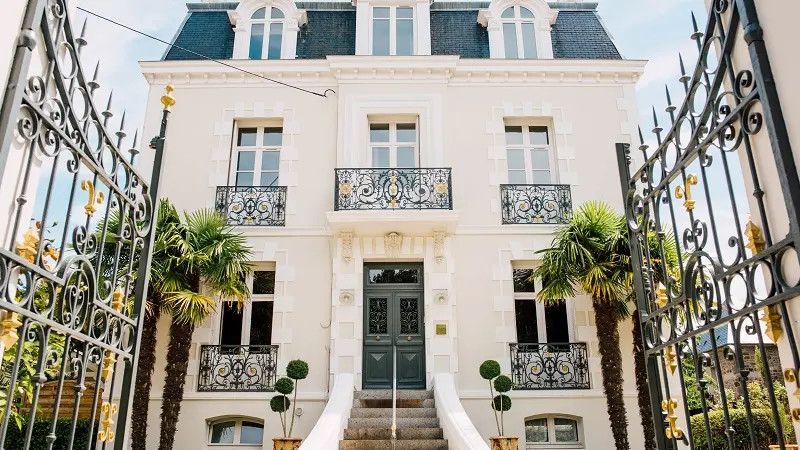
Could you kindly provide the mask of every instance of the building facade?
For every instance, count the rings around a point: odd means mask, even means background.
[[[299,386],[295,435],[306,438],[318,422],[338,376],[352,373],[357,391],[390,389],[394,375],[401,390],[431,390],[437,374],[452,374],[460,403],[483,440],[496,433],[486,384],[477,371],[482,361],[494,358],[514,381],[513,408],[505,414],[506,434],[520,436],[520,447],[605,449],[613,447],[600,373],[595,320],[589,297],[579,296],[550,307],[535,301],[541,282],[528,280],[539,250],[548,247],[555,231],[583,201],[600,200],[622,210],[614,153],[616,142],[631,143],[637,120],[635,86],[645,63],[621,57],[596,12],[596,3],[494,0],[490,2],[435,2],[412,0],[361,0],[351,3],[248,0],[192,4],[163,60],[140,63],[150,87],[144,135],[154,135],[160,120],[158,103],[166,85],[173,85],[178,103],[169,123],[162,193],[180,209],[216,208],[245,236],[253,250],[252,300],[241,311],[225,304],[195,332],[176,444],[180,449],[252,445],[280,435],[280,420],[268,408],[275,381],[292,358],[309,361],[311,374]],[[642,445],[633,373],[631,324],[620,324],[629,428],[633,449]],[[161,319],[147,440],[156,447],[169,322]]]

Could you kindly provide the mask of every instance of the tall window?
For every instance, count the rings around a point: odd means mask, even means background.
[[[236,154],[237,160],[235,181],[237,186],[278,186],[279,177],[280,150],[282,143],[282,127],[264,127],[254,128],[239,128],[236,143]]]
[[[272,7],[270,8],[261,8],[254,12],[251,18],[252,23],[251,28],[249,55],[249,59],[281,59],[282,50],[282,41],[285,15],[280,9]]]
[[[225,302],[222,308],[222,320],[220,338],[220,345],[271,345],[273,308],[274,302],[275,271],[261,271],[257,270],[247,279],[251,292],[251,301],[243,306],[233,302]]]
[[[582,435],[578,420],[572,418],[555,416],[544,416],[526,419],[525,426],[526,443],[528,448],[535,448],[542,446],[549,448],[554,448],[549,446],[553,444],[565,445],[569,448],[574,448],[582,445]]]
[[[255,445],[261,445],[263,441],[263,432],[264,424],[256,419],[225,419],[210,424],[209,429],[209,436],[208,440],[209,444]]]
[[[414,55],[414,9],[410,7],[401,7],[372,7],[372,55]]]
[[[552,169],[552,151],[549,138],[548,128],[544,126],[513,125],[505,127],[505,136],[506,140],[509,184],[551,184],[554,180]]]
[[[418,152],[418,136],[416,122],[395,122],[387,123],[370,123],[370,137],[369,135],[372,166],[376,168],[412,168],[417,166]]]
[[[567,313],[566,302],[562,301],[551,305],[546,305],[536,299],[536,292],[541,289],[541,280],[531,280],[533,269],[514,269],[513,273],[517,342],[521,344],[538,343],[570,343],[570,333]]]
[[[503,32],[505,53],[505,57],[511,59],[534,59],[537,57],[535,36],[535,26],[533,13],[527,8],[523,6],[514,6],[506,9],[502,12],[501,17]]]

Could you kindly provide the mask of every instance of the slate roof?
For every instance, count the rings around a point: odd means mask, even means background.
[[[306,10],[308,21],[298,32],[297,59],[323,59],[329,55],[355,55],[356,15],[355,8],[348,2],[307,2],[297,2],[297,8]],[[434,2],[431,7],[431,54],[436,55],[455,55],[470,59],[489,58],[488,30],[476,22],[479,10],[488,7],[489,2],[477,1],[461,2]],[[554,58],[569,59],[623,59],[597,14],[593,3],[568,4],[550,4],[559,8],[559,14],[551,32]],[[226,12],[236,8],[237,2],[218,3],[187,3],[188,14],[173,40],[174,44],[213,59],[230,59],[233,53],[234,33]],[[174,47],[164,54],[164,60],[194,60],[202,58]]]

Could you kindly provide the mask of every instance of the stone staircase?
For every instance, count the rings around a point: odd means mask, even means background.
[[[392,400],[392,390],[368,390],[355,392],[354,402],[347,428],[344,432],[344,440],[340,441],[340,450],[391,450]],[[433,391],[397,390],[397,439],[394,450],[448,450],[448,444],[444,437],[435,408]]]

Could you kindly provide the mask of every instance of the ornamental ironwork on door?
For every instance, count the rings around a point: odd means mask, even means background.
[[[124,112],[118,120],[111,111],[111,95],[98,106],[98,67],[91,78],[81,64],[81,53],[88,44],[85,25],[77,35],[64,0],[29,0],[26,6],[0,111],[0,334],[0,352],[3,356],[0,371],[0,445],[4,448],[39,449],[62,448],[123,448],[126,420],[130,410],[147,285],[156,218],[154,209],[169,108],[174,104],[170,87],[162,100],[164,107],[160,134],[150,144],[155,153],[152,178],[148,181],[136,170],[137,138],[126,140]]]
[[[795,448],[794,430],[800,417],[797,400],[798,348],[789,314],[798,312],[800,228],[800,186],[754,0],[712,0],[706,27],[699,30],[693,15],[694,34],[699,54],[695,67],[685,71],[683,58],[678,61],[685,100],[674,106],[667,87],[666,128],[661,128],[654,108],[654,145],[643,144],[632,155],[627,144],[617,145],[623,196],[625,200],[638,311],[643,338],[652,414],[658,448],[736,449]],[[778,7],[762,1],[762,7]]]

